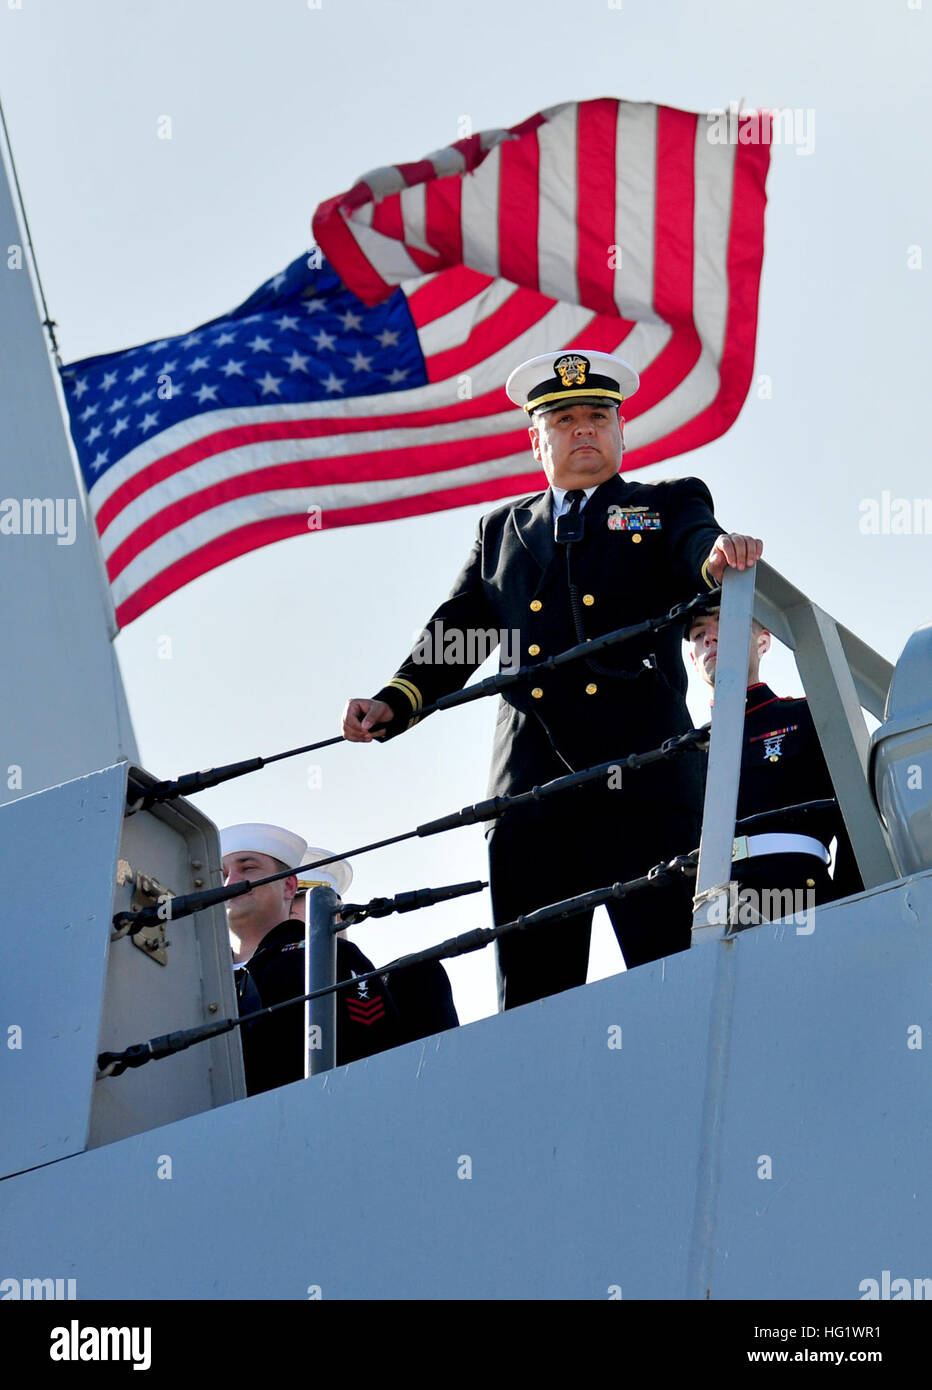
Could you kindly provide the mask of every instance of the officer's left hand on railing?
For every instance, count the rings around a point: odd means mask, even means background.
[[[736,533],[719,535],[706,562],[709,577],[719,584],[726,568],[730,566],[742,571],[752,565],[761,557],[764,543],[759,539]]]

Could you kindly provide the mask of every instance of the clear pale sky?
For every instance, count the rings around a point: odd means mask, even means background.
[[[767,560],[892,661],[915,626],[932,618],[932,538],[927,534],[864,534],[866,503],[932,497],[924,415],[929,392],[930,226],[928,89],[931,0],[784,0],[784,4],[491,0],[441,8],[416,0],[159,0],[0,0],[0,87],[43,280],[65,362],[189,330],[238,303],[309,244],[313,209],[375,166],[417,158],[458,138],[464,115],[476,130],[509,125],[553,103],[612,95],[704,112],[734,102],[796,110],[810,152],[782,145],[772,151],[755,383],[736,425],[712,445],[642,471],[644,481],[696,473],[710,485],[722,523],[764,537]],[[344,699],[373,693],[392,673],[466,557],[482,507],[292,539],[246,556],[203,577],[129,625],[116,644],[144,766],[160,777],[274,751],[336,733]],[[346,746],[282,764],[203,795],[197,802],[217,824],[256,819],[284,823],[325,847],[343,849],[411,827],[483,796],[494,713],[490,702],[436,718],[385,748]],[[475,828],[359,858],[352,899],[485,876],[484,839]],[[378,961],[490,920],[486,895],[357,931],[354,939]],[[489,950],[449,967],[464,1022],[494,1010],[494,970]],[[762,673],[782,694],[801,691],[790,656],[777,652]],[[593,975],[621,968],[607,925],[597,931]],[[707,715],[701,691],[690,703],[697,722]],[[157,138],[162,116],[171,117],[171,140]]]

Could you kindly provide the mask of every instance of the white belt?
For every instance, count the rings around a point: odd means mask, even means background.
[[[787,833],[771,833],[767,834],[737,837],[733,843],[732,862],[767,854],[791,853],[812,855],[820,858],[827,866],[830,862],[831,856],[825,846],[815,838],[803,835]]]

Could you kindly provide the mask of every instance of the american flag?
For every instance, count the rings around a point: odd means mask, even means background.
[[[386,520],[540,490],[540,475],[527,446],[526,421],[503,394],[507,373],[527,357],[571,348],[618,352],[641,372],[641,391],[626,404],[626,472],[697,447],[723,433],[735,419],[749,388],[753,364],[769,147],[765,143],[712,141],[709,118],[655,105],[604,99],[552,108],[511,129],[479,133],[415,163],[377,170],[319,208],[313,222],[317,246],[271,279],[234,312],[187,334],[70,365],[62,370],[72,432],[97,525],[121,627],[200,574],[254,548],[315,529]]]

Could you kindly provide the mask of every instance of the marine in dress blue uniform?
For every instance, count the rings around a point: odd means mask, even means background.
[[[755,901],[767,907],[766,892],[799,894],[798,903],[813,906],[861,891],[863,884],[806,698],[779,697],[758,677],[761,661],[770,645],[770,633],[755,619],[752,629],[737,811],[737,820],[767,812],[767,821],[737,840],[740,856],[733,865],[733,877],[742,889],[754,889]],[[686,630],[695,666],[706,682],[714,687],[718,634],[718,615],[714,610],[692,619]],[[833,806],[816,812],[800,812],[785,808],[832,798]],[[829,874],[830,849],[836,839],[834,870]]]
[[[512,372],[505,390],[531,417],[531,445],[552,484],[547,490],[497,508],[481,519],[474,547],[449,596],[429,618],[423,639],[372,700],[351,700],[344,714],[344,735],[351,739],[391,738],[416,725],[423,707],[465,684],[482,659],[468,634],[491,630],[508,635],[509,657],[530,666],[584,640],[661,613],[719,582],[710,562],[753,562],[761,543],[722,534],[707,487],[694,477],[649,484],[629,481],[618,474],[624,443],[619,407],[638,387],[637,372],[618,358],[582,349],[538,358]],[[579,893],[636,876],[698,843],[702,762],[689,755],[589,788],[505,816],[490,829],[490,886],[496,923]],[[487,795],[507,795],[600,762],[645,750],[693,727],[684,700],[686,681],[680,651],[681,629],[668,629],[509,689],[500,700]],[[497,942],[500,1004],[505,1009],[586,981],[591,913],[576,915],[555,927],[511,934]],[[644,963],[690,945],[690,894],[685,884],[643,892],[608,908],[627,966]],[[460,660],[449,635],[462,634]]]

